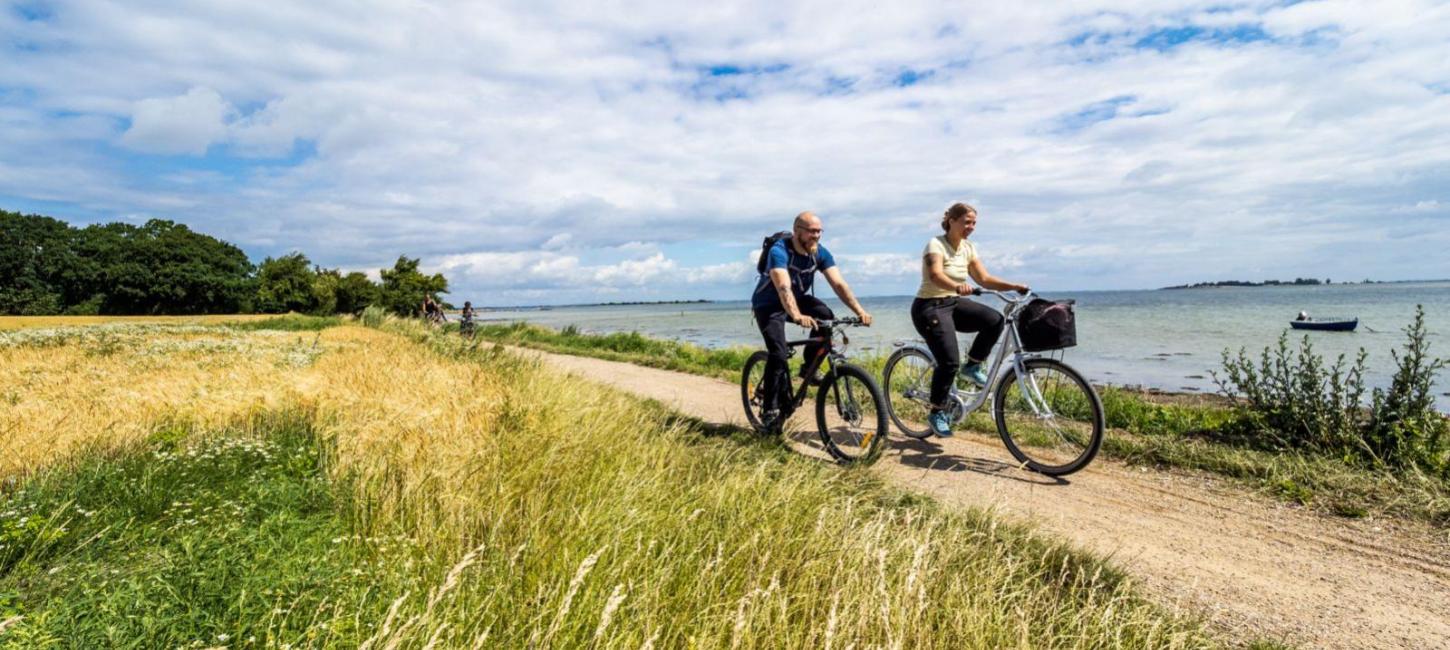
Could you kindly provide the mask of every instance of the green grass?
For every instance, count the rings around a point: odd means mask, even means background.
[[[560,330],[518,322],[506,324],[478,323],[476,336],[481,339],[553,352],[593,357],[737,381],[744,364],[754,349],[741,346],[718,349],[709,349],[687,343],[649,338],[638,333],[584,334],[571,326]]]
[[[1350,517],[1386,515],[1416,519],[1441,527],[1450,526],[1450,482],[1422,471],[1377,472],[1333,456],[1278,447],[1275,435],[1248,427],[1246,419],[1234,409],[1210,403],[1175,403],[1117,387],[1099,387],[1109,430],[1102,449],[1103,456],[1141,465],[1203,471],[1235,479],[1265,494],[1331,514]],[[737,383],[741,367],[753,349],[744,347],[710,350],[686,343],[647,338],[637,333],[600,335],[580,333],[571,327],[561,331],[523,323],[479,326],[479,338],[547,351],[607,359],[719,378]],[[852,357],[852,361],[880,377],[885,356]],[[995,436],[991,419],[976,412],[966,426]]]
[[[318,331],[343,324],[346,320],[340,316],[317,316],[293,313],[289,313],[269,318],[232,321],[222,324],[230,328],[245,331],[273,330],[284,331]]]
[[[162,429],[145,445],[106,453],[90,452],[27,480],[20,489],[0,499],[0,619],[22,617],[0,641],[4,647],[142,648],[240,645],[258,647],[289,643],[353,645],[384,613],[389,603],[378,594],[412,586],[428,575],[427,570],[403,570],[402,561],[412,556],[406,538],[362,540],[352,535],[346,491],[337,491],[322,469],[328,451],[316,439],[304,412],[262,414],[247,426],[204,436],[189,436],[185,429]]]
[[[267,412],[228,430],[196,433],[183,426],[163,426],[146,444],[118,451],[86,453],[30,477],[0,499],[5,529],[0,556],[0,620],[10,624],[0,643],[9,647],[357,647],[374,638],[383,646],[504,647],[929,647],[1196,648],[1216,645],[1197,620],[1156,607],[1110,564],[979,512],[954,510],[884,486],[869,475],[816,462],[743,432],[711,430],[641,400],[566,379],[510,354],[400,324],[389,328],[475,370],[470,381],[501,391],[482,406],[500,414],[471,447],[443,437],[433,447],[407,448],[420,432],[384,431],[375,448],[348,441],[348,414],[296,409]],[[370,400],[409,389],[384,382]]]

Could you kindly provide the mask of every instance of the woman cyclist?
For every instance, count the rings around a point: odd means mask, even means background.
[[[980,386],[985,386],[988,380],[983,364],[1001,334],[1004,320],[1002,314],[995,309],[961,297],[970,294],[972,287],[967,283],[968,277],[982,287],[995,290],[1013,290],[1024,293],[1030,289],[1025,285],[1008,282],[991,275],[980,260],[974,245],[968,239],[976,227],[977,209],[963,203],[955,203],[945,211],[941,224],[944,234],[930,239],[923,252],[922,281],[911,307],[911,318],[916,331],[924,338],[935,359],[930,398],[933,405],[927,420],[932,432],[939,437],[951,437],[950,420],[945,410],[954,380],[959,368],[962,377]],[[967,363],[962,365],[956,332],[978,332],[967,354]]]

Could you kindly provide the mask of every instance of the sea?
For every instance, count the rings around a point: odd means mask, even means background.
[[[1294,349],[1307,337],[1315,352],[1332,362],[1342,354],[1350,364],[1361,348],[1368,353],[1366,380],[1373,387],[1388,387],[1396,367],[1393,355],[1408,341],[1404,331],[1414,318],[1417,305],[1423,306],[1431,355],[1450,360],[1450,281],[1432,282],[1200,288],[1168,290],[1080,291],[1043,291],[1043,298],[1076,301],[1078,345],[1061,353],[1064,360],[1098,383],[1194,393],[1218,392],[1212,373],[1222,374],[1222,354],[1244,350],[1254,357],[1285,333]],[[527,321],[559,329],[571,325],[590,333],[631,332],[712,347],[762,344],[746,300],[725,302],[513,308],[480,312],[480,321]],[[920,340],[909,319],[910,296],[878,296],[859,299],[875,320],[873,327],[852,330],[851,353],[888,353],[894,343]],[[1359,325],[1355,332],[1308,332],[1292,330],[1289,324],[1301,310],[1320,320],[1336,317],[1358,317]],[[1450,413],[1450,372],[1442,370],[1434,386],[1439,410]],[[851,315],[833,296],[827,300],[839,317]],[[978,297],[985,304],[1001,306],[993,297]],[[964,348],[972,335],[963,334]]]

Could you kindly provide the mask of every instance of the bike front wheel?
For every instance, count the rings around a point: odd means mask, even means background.
[[[931,409],[930,395],[932,376],[935,368],[934,361],[926,351],[913,347],[903,347],[894,352],[885,364],[883,374],[883,387],[891,420],[902,433],[913,438],[925,438],[933,434],[926,421]]]
[[[886,403],[877,384],[866,371],[854,366],[843,364],[835,367],[819,388],[816,409],[819,434],[824,447],[832,457],[844,464],[869,464],[877,459],[884,448],[889,429]]]
[[[1104,429],[1104,411],[1099,397],[1081,374],[1067,365],[1053,359],[1033,358],[1023,362],[1024,374],[1011,369],[1002,379],[995,394],[994,414],[999,435],[1010,453],[1019,461],[1034,471],[1053,476],[1067,475],[1080,470],[1089,464],[1101,446]]]

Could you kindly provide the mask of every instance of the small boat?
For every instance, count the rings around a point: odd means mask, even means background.
[[[1289,322],[1292,328],[1302,330],[1337,331],[1354,331],[1358,323],[1358,319],[1333,318],[1333,319],[1295,320]]]

